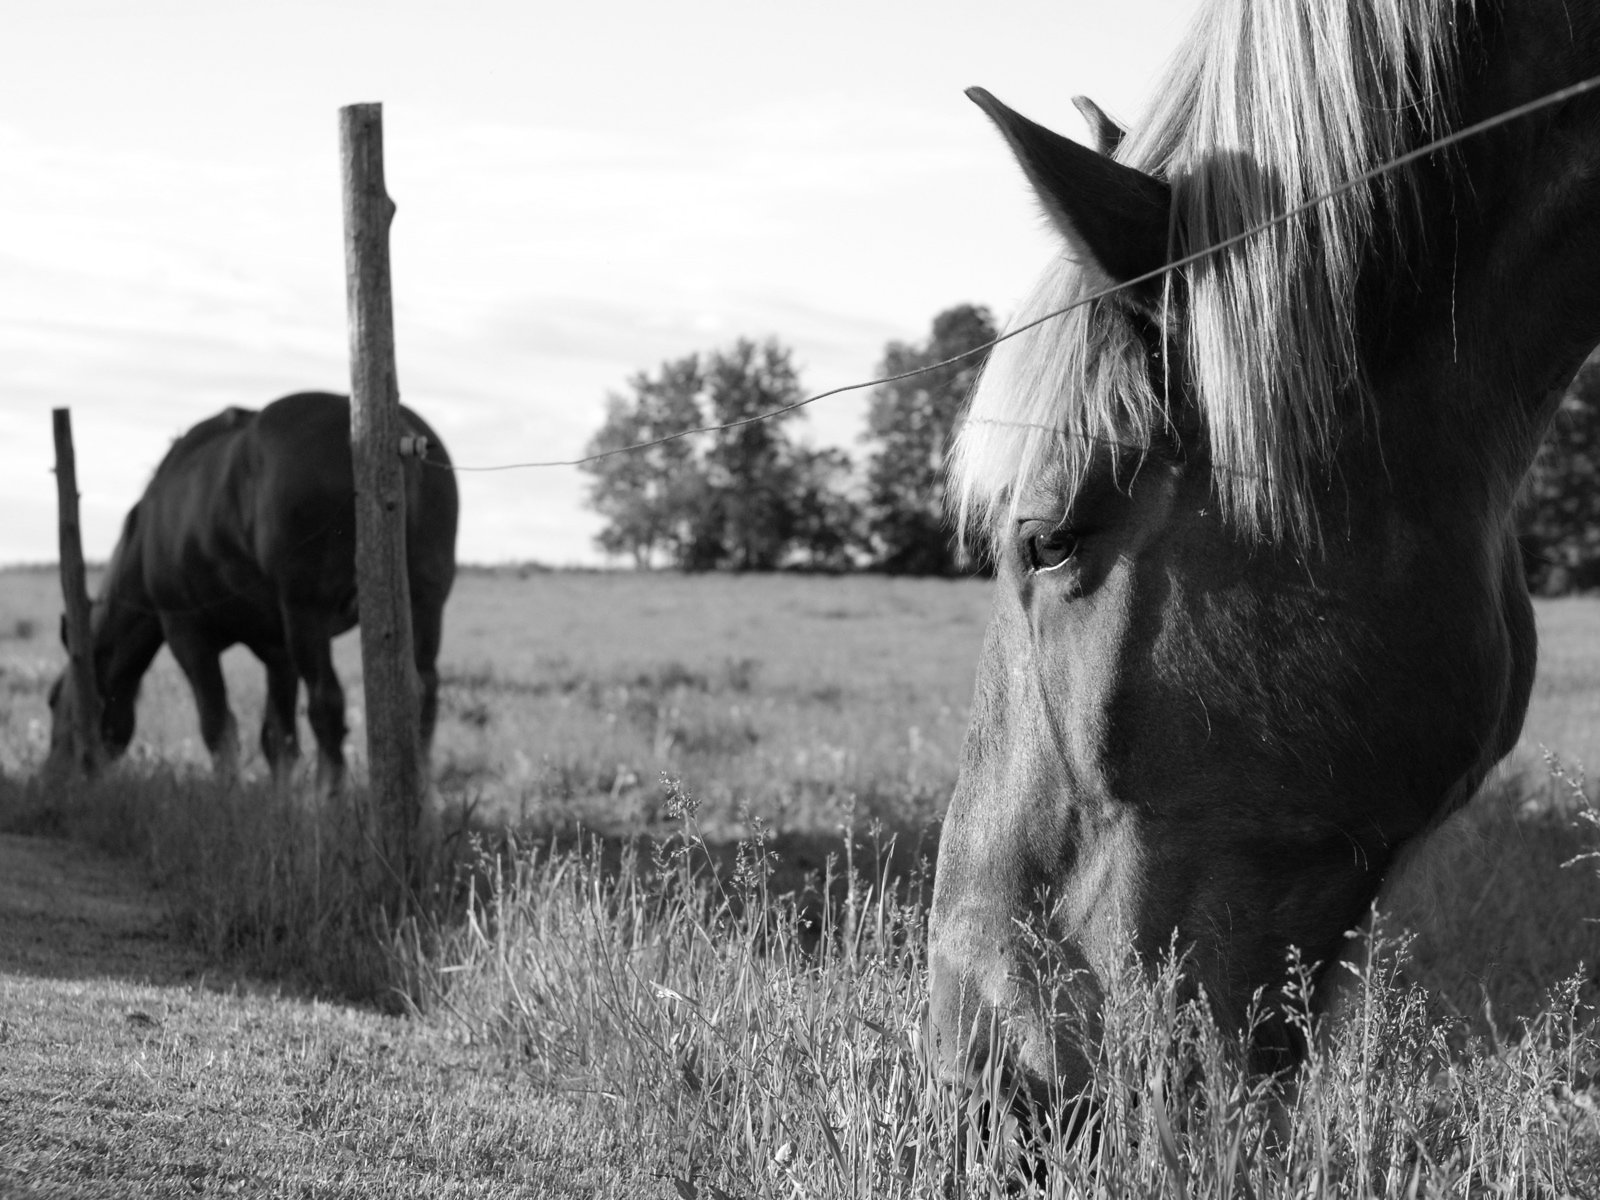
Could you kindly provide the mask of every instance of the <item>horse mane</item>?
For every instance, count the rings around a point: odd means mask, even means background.
[[[1457,73],[1458,21],[1470,20],[1473,0],[1388,0],[1308,4],[1301,0],[1211,0],[1157,86],[1155,104],[1117,150],[1118,160],[1166,179],[1173,189],[1172,258],[1201,250],[1287,211],[1434,137],[1449,113]],[[1342,430],[1376,419],[1358,354],[1355,314],[1359,276],[1372,261],[1376,213],[1404,213],[1418,201],[1416,176],[1398,172],[1350,191],[1186,268],[1182,281],[1166,276],[1158,323],[1165,337],[1182,337],[1178,355],[1224,518],[1252,538],[1318,540],[1314,493],[1328,477]],[[995,346],[974,393],[954,454],[952,491],[963,536],[982,535],[1015,499],[1021,484],[1058,459],[1069,498],[1077,492],[1097,448],[1108,443],[1146,448],[1173,429],[1162,373],[1125,307],[1112,299],[1086,305]],[[1092,288],[1079,265],[1063,258],[1050,265],[1013,320],[1015,328],[1084,297]],[[1178,290],[1186,293],[1183,323],[1170,316]],[[1404,251],[1398,235],[1377,240],[1390,255]]]
[[[139,548],[137,542],[138,521],[143,498],[130,508],[123,521],[121,531],[115,544],[91,607],[91,628],[98,634],[100,626],[108,617],[110,603],[114,597],[126,598],[125,594],[130,588],[141,589]]]
[[[138,536],[139,519],[144,499],[142,495],[125,516],[121,532],[114,547],[95,602],[101,620],[105,618],[107,603],[115,596],[121,595],[129,588],[142,589]],[[240,429],[257,415],[256,411],[238,407],[230,407],[198,423],[173,441],[152,475],[152,485],[201,449],[222,436]]]

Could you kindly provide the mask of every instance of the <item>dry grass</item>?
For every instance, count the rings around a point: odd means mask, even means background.
[[[1130,967],[1109,1009],[1095,1077],[1103,1103],[1090,1136],[1071,1140],[1053,1117],[1043,1141],[1023,1143],[998,1091],[965,1104],[935,1084],[920,1048],[925,984],[925,915],[918,892],[877,871],[850,871],[842,905],[821,914],[827,934],[813,951],[803,913],[769,892],[759,871],[746,873],[740,892],[694,868],[699,843],[691,817],[676,851],[614,872],[592,856],[512,854],[481,876],[491,881],[468,922],[442,937],[430,998],[435,1012],[480,1045],[519,1053],[532,1077],[601,1098],[593,1119],[635,1132],[655,1171],[716,1196],[1132,1195],[1301,1196],[1467,1195],[1487,1186],[1509,1195],[1574,1195],[1600,1177],[1596,1028],[1577,976],[1544,993],[1529,1020],[1481,1035],[1439,1011],[1394,949],[1381,949],[1356,983],[1352,1015],[1296,1079],[1273,1081],[1241,1073],[1237,1049],[1196,1006],[1178,1003],[1175,969],[1151,979]]]
[[[162,986],[113,980],[51,989],[30,980],[1,975],[0,1196],[117,1198],[213,1195],[308,1197],[584,1197],[602,1185],[628,1186],[628,1144],[619,1131],[597,1130],[581,1140],[571,1138],[579,1107],[537,1084],[514,1064],[465,1046],[426,1024],[264,990],[217,988],[202,980]],[[649,1180],[634,1177],[635,1195],[648,1195]]]
[[[1600,894],[1592,861],[1562,866],[1595,844],[1582,789],[1543,770],[1536,744],[1593,760],[1600,702],[1600,607],[1577,600],[1539,605],[1545,652],[1525,751],[1475,805],[1430,883],[1401,898],[1391,928],[1418,930],[1404,954],[1380,954],[1359,985],[1354,1018],[1290,1086],[1240,1074],[1230,1041],[1174,998],[1170,979],[1129,974],[1110,1013],[1099,1066],[1098,1159],[1064,1136],[1025,1148],[1005,1125],[1005,1105],[964,1105],[932,1082],[919,1045],[925,990],[925,881],[914,872],[951,779],[987,600],[983,585],[859,579],[708,579],[468,574],[449,613],[445,703],[435,761],[454,828],[469,809],[480,834],[448,842],[422,895],[400,896],[364,847],[360,801],[316,812],[253,783],[220,795],[196,771],[191,704],[165,661],[148,685],[136,760],[72,799],[0,780],[0,825],[73,832],[143,863],[204,963],[248,963],[289,988],[287,997],[215,992],[188,982],[148,995],[117,979],[71,994],[7,978],[0,1052],[29,1065],[0,1088],[0,1181],[4,1194],[169,1194],[177,1190],[273,1195],[925,1196],[946,1195],[1423,1196],[1600,1194],[1600,1053],[1592,1011]],[[1,576],[0,639],[1,762],[14,775],[42,753],[43,690],[58,664],[50,595],[34,575]],[[255,671],[231,662],[243,725],[260,707]],[[405,1021],[296,996],[355,997],[412,1013]],[[570,825],[579,818],[608,837],[580,844]],[[350,681],[353,638],[339,648]]]

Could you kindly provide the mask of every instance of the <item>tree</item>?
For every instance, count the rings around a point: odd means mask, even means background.
[[[850,461],[839,451],[817,451],[791,443],[787,428],[799,412],[767,416],[803,398],[791,352],[773,339],[759,345],[743,338],[727,350],[664,363],[657,375],[638,374],[629,381],[631,396],[611,396],[605,424],[589,445],[590,454],[631,446],[697,427],[726,426],[699,436],[614,455],[584,466],[591,475],[590,504],[608,521],[596,540],[608,554],[630,554],[640,568],[663,560],[684,570],[769,570],[796,563],[835,569],[848,564],[856,539],[856,512],[845,491]]]
[[[709,414],[713,424],[746,423],[716,432],[706,453],[707,478],[716,501],[712,518],[722,560],[714,564],[740,570],[770,570],[779,566],[793,530],[791,451],[785,427],[797,414],[793,412],[758,420],[748,419],[774,412],[803,398],[790,352],[772,338],[761,346],[742,338],[729,350],[711,355],[706,371]]]
[[[789,491],[792,508],[791,553],[798,555],[801,564],[815,570],[842,571],[855,567],[858,549],[864,545],[860,510],[848,492],[852,462],[847,454],[836,448],[813,449],[799,446],[792,452]]]
[[[596,539],[607,554],[632,556],[637,567],[651,566],[658,550],[676,562],[693,539],[698,511],[704,504],[704,483],[690,439],[682,438],[639,450],[616,453],[582,467],[591,476],[589,504],[608,521]],[[606,422],[587,446],[586,455],[600,454],[678,434],[704,424],[697,399],[704,383],[698,356],[693,355],[663,364],[657,378],[641,372],[628,381],[633,394],[608,396]]]
[[[945,509],[945,468],[957,422],[986,354],[977,354],[921,375],[879,386],[873,393],[864,440],[878,444],[867,466],[865,525],[877,565],[886,572],[953,575],[967,568],[956,547]],[[988,308],[963,304],[940,313],[933,321],[930,339],[921,346],[892,341],[886,348],[879,374],[899,374],[948,359],[992,340],[997,333]]]
[[[1526,483],[1521,516],[1521,538],[1531,590],[1549,595],[1600,586],[1600,354],[1598,350],[1581,368],[1567,392]]]

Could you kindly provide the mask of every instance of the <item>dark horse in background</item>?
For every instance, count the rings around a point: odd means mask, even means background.
[[[267,698],[259,743],[276,779],[286,779],[298,756],[296,705],[300,680],[306,682],[309,722],[318,745],[318,785],[329,791],[339,788],[344,772],[345,698],[331,656],[331,639],[356,625],[355,528],[349,401],[338,394],[302,393],[283,397],[259,411],[231,408],[195,426],[175,442],[127,518],[91,612],[94,673],[103,703],[102,740],[111,757],[123,753],[133,736],[139,683],[163,643],[169,646],[195,695],[203,740],[219,773],[230,777],[237,769],[237,728],[227,697],[219,656],[234,644],[245,644],[267,668]],[[401,410],[410,432],[427,438],[426,461],[406,458],[407,565],[416,668],[421,682],[421,740],[426,754],[436,720],[442,612],[454,580],[459,494],[447,452],[431,428],[413,412]],[[51,763],[70,755],[74,689],[67,671],[51,691]]]
[[[1535,671],[1536,631],[1512,525],[1517,495],[1566,383],[1600,337],[1600,93],[1577,94],[1372,181],[1367,170],[1600,72],[1600,6],[1549,0],[1208,0],[1146,117],[1125,134],[1099,123],[1099,150],[1063,139],[978,91],[1064,244],[1015,323],[1043,322],[994,348],[959,439],[954,484],[966,529],[993,548],[998,582],[957,783],[941,837],[930,929],[931,1033],[943,1070],[954,1080],[999,1079],[1048,1113],[1096,1091],[1096,1021],[1128,955],[1149,965],[1176,943],[1185,953],[1188,986],[1224,1024],[1242,1030],[1258,994],[1270,1012],[1252,1042],[1258,1068],[1290,1066],[1306,1049],[1282,1011],[1291,947],[1316,965],[1314,1003],[1330,1001],[1327,977],[1383,885],[1517,743]],[[1310,208],[1262,232],[1245,233],[1306,203]],[[1244,236],[1170,272],[1163,265]]]

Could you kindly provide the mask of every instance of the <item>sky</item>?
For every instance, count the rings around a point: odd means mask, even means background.
[[[1068,137],[1090,140],[1070,101],[1083,92],[1123,119],[1135,119],[1189,21],[1196,0],[817,2],[805,5],[707,0],[596,3],[117,0],[6,1],[0,82],[0,565],[58,557],[50,409],[72,409],[85,555],[102,560],[170,439],[229,404],[257,408],[283,393],[349,389],[337,113],[345,103],[382,102],[387,186],[398,212],[390,234],[401,398],[426,416],[463,467],[577,456],[600,424],[607,395],[668,359],[772,335],[792,347],[808,392],[870,378],[888,340],[923,340],[935,313],[960,302],[987,303],[1003,320],[1057,248],[999,137],[961,92],[974,83]],[[461,560],[600,564],[581,471],[552,469],[462,474]],[[857,452],[867,391],[821,400],[795,433]]]

